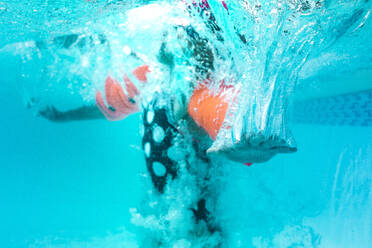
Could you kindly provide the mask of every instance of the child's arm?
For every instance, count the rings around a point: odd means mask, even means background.
[[[48,106],[44,109],[43,109],[38,112],[38,115],[43,117],[51,121],[56,122],[60,122],[79,121],[86,120],[101,119],[105,118],[104,116],[97,107],[96,105],[86,105],[88,106],[84,106],[77,108],[65,111],[61,111],[56,108],[57,107],[52,106]]]

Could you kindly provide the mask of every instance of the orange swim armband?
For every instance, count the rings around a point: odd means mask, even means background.
[[[198,125],[204,129],[213,140],[216,140],[218,133],[222,126],[230,103],[234,100],[237,90],[231,86],[227,86],[222,83],[220,87],[215,91],[209,88],[205,84],[201,84],[197,86],[192,95],[189,101],[188,110],[189,114]],[[246,162],[242,162],[246,165],[250,166],[253,163]]]
[[[223,123],[229,104],[229,100],[224,94],[223,96],[224,87],[222,87],[216,92],[214,92],[205,85],[201,83],[194,91],[189,101],[188,110],[189,114],[197,124],[205,130],[214,141]]]
[[[206,152],[210,154],[222,155],[232,160],[249,165],[252,163],[261,163],[266,162],[279,153],[291,153],[296,151],[295,143],[290,134],[280,136],[273,130],[269,128],[265,129],[259,129],[249,128],[252,120],[268,117],[265,112],[254,111],[248,112],[243,117],[243,128],[238,124],[234,129],[235,119],[237,114],[229,109],[236,100],[241,91],[233,86],[222,83],[219,87],[214,87],[207,85],[205,81],[196,87],[189,101],[188,112],[198,126],[205,130],[214,141],[213,145]],[[232,134],[236,129],[240,135],[235,141],[231,139]],[[218,135],[224,125],[225,134]],[[229,115],[229,122],[224,123],[227,115]],[[256,116],[250,116],[253,112]],[[277,116],[279,116],[284,113],[278,113]]]

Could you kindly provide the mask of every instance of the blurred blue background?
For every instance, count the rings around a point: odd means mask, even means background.
[[[144,172],[144,160],[139,148],[140,140],[138,129],[139,115],[130,116],[127,121],[111,123],[107,121],[89,121],[77,123],[56,124],[40,118],[36,118],[31,111],[27,110],[15,85],[12,71],[1,71],[3,76],[0,81],[0,103],[4,112],[0,118],[0,154],[1,160],[0,173],[0,247],[25,247],[36,240],[52,235],[56,237],[81,240],[90,237],[105,235],[109,232],[117,232],[129,219],[129,207],[136,207],[140,198],[138,188],[140,184],[140,173]]]

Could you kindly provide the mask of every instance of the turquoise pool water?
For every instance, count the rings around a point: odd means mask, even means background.
[[[183,42],[176,41],[176,34],[169,23],[176,21],[192,23],[200,34],[204,34],[212,46],[218,48],[221,56],[216,59],[217,77],[238,78],[244,93],[254,88],[259,96],[255,102],[244,99],[238,113],[245,113],[271,96],[275,116],[281,115],[279,106],[288,106],[288,126],[296,141],[298,150],[295,154],[279,155],[268,162],[249,167],[222,159],[216,161],[216,174],[221,175],[214,183],[218,198],[214,214],[223,228],[222,247],[369,247],[372,242],[372,87],[372,56],[370,5],[369,1],[275,1],[268,3],[253,1],[225,1],[229,13],[219,0],[208,2],[223,32],[219,38],[207,31],[195,8],[190,16],[181,11],[177,1],[41,1],[26,2],[0,1],[0,70],[1,74],[0,101],[3,111],[0,124],[0,154],[3,159],[0,168],[0,246],[6,247],[202,247],[203,242],[190,236],[173,236],[162,246],[146,244],[146,236],[157,232],[152,218],[141,219],[136,213],[146,202],[151,187],[141,146],[140,114],[135,114],[122,121],[114,122],[103,120],[57,123],[35,116],[39,110],[51,104],[62,110],[93,103],[96,90],[102,90],[107,74],[119,77],[139,64],[138,60],[128,58],[128,49],[156,68],[151,86],[144,89],[146,97],[169,82],[167,71],[156,65],[157,53],[165,35],[170,45],[169,52],[175,54],[174,83],[169,88],[171,92],[189,90],[177,81],[190,77],[190,67],[181,63],[188,60],[193,67],[194,61],[180,52]],[[187,229],[189,224],[170,217],[168,210],[164,210],[169,231]],[[66,37],[90,37],[92,44],[78,49],[78,43],[69,43]],[[267,128],[274,132],[280,127],[274,120]],[[237,33],[245,35],[248,45],[243,45]],[[277,35],[285,29],[288,36]],[[63,37],[62,42],[58,43],[58,37]]]

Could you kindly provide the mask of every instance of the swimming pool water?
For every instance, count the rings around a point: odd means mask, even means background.
[[[172,10],[172,1],[147,1],[151,4],[158,4],[154,19],[138,16],[136,11],[129,12],[132,26],[122,26],[128,23],[127,10],[143,5],[146,1],[34,1],[29,3],[2,1],[0,5],[0,25],[2,29],[0,45],[1,77],[0,101],[3,111],[0,124],[1,147],[0,186],[0,247],[146,247],[142,242],[145,232],[133,214],[143,202],[150,188],[146,174],[145,163],[141,149],[140,116],[136,114],[121,122],[95,121],[63,123],[53,123],[34,115],[38,110],[51,103],[62,109],[67,109],[94,101],[94,91],[102,88],[107,72],[118,77],[139,63],[125,58],[128,47],[146,61],[155,61],[155,50],[167,29],[172,51],[179,51],[182,44],[172,42],[176,34],[167,27],[171,19],[181,15],[178,10]],[[283,97],[278,103],[292,106],[289,126],[296,140],[298,153],[277,156],[269,162],[248,167],[224,160],[216,161],[219,175],[216,186],[219,195],[216,214],[225,231],[224,241],[227,247],[369,247],[372,242],[372,132],[371,75],[372,55],[370,8],[368,1],[275,1],[269,3],[250,1],[225,1],[229,9],[229,16],[220,1],[208,1],[224,31],[225,49],[213,34],[206,34],[211,44],[220,49],[222,56],[231,52],[229,57],[216,61],[221,73],[220,77],[232,76],[241,78],[242,87],[259,89],[264,96],[269,93],[278,98],[285,96],[292,97],[288,102]],[[92,44],[79,49],[77,44],[69,45],[65,35],[85,35],[92,40]],[[177,71],[176,79],[190,77],[189,67],[181,64],[188,57],[175,56]],[[277,36],[277,29],[269,29],[270,22],[280,28],[288,28],[288,33],[298,31],[296,38]],[[246,36],[252,46],[244,47],[236,39],[236,29]],[[186,239],[175,240],[172,247],[197,247]],[[281,12],[280,6],[293,6],[301,13],[298,20],[292,11]],[[168,83],[165,79],[153,84],[147,95]],[[205,31],[199,19],[184,19],[193,22],[201,33]],[[268,80],[262,86],[258,81],[258,73],[266,73]],[[166,74],[160,67],[153,79],[166,78]],[[284,15],[300,22],[280,22]],[[157,20],[156,27],[147,28],[145,24]],[[174,90],[188,90],[175,83]],[[291,47],[291,41],[299,41],[298,47]],[[243,113],[252,103],[244,102]],[[62,43],[56,42],[56,37],[65,37]],[[275,67],[280,60],[287,61],[279,67]],[[272,65],[264,65],[269,57]],[[275,16],[275,10],[285,14]],[[319,3],[329,11],[317,7]]]

